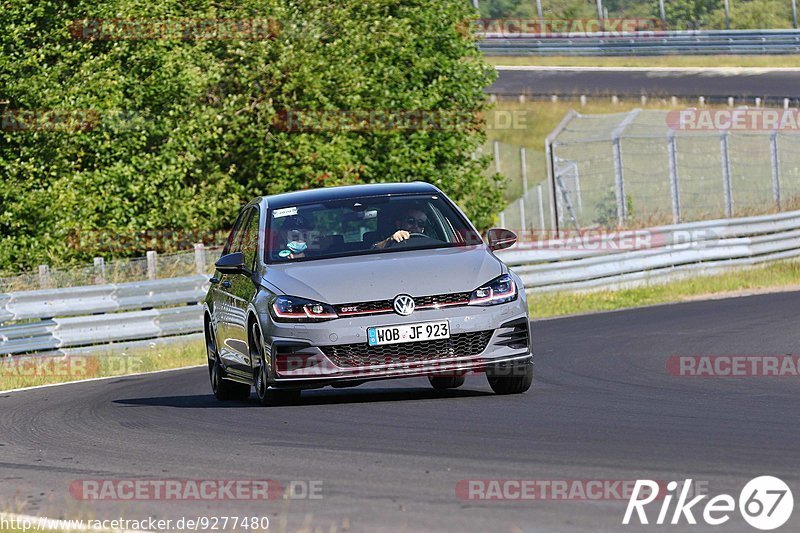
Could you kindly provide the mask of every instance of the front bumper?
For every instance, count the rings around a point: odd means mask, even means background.
[[[487,366],[501,364],[524,364],[531,360],[530,331],[526,303],[523,297],[511,302],[490,307],[470,306],[438,309],[420,310],[407,317],[394,314],[341,318],[326,322],[305,324],[276,323],[267,317],[269,328],[266,333],[272,365],[272,385],[278,387],[310,387],[361,382],[380,379],[433,375],[450,375],[484,371]],[[477,353],[461,353],[455,348],[466,344],[453,342],[449,349],[432,355],[418,356],[420,343],[393,344],[390,356],[379,355],[387,350],[371,350],[367,342],[367,327],[425,322],[445,319],[450,323],[451,339],[480,337],[481,341]],[[345,359],[331,355],[333,348],[358,348],[360,359]]]

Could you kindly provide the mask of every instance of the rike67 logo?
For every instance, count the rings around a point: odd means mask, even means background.
[[[730,520],[737,507],[737,503],[732,495],[722,494],[710,498],[703,506],[701,502],[709,496],[704,494],[690,499],[692,480],[687,478],[679,488],[679,482],[671,481],[667,484],[667,492],[661,501],[660,509],[654,523],[659,525],[698,524],[694,513],[698,513],[706,524],[715,526],[724,524]],[[773,530],[785,524],[792,514],[794,502],[791,490],[781,479],[771,476],[760,476],[749,481],[739,494],[738,503],[739,512],[748,524],[759,530]],[[627,525],[638,520],[639,524],[645,525],[651,522],[644,508],[659,497],[658,482],[650,480],[637,480],[627,506],[622,524]],[[676,495],[677,500],[673,509],[671,507]]]

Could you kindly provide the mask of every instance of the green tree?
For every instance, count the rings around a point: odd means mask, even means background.
[[[484,88],[494,80],[494,71],[484,63],[465,22],[476,14],[463,0],[247,0],[230,7],[210,0],[38,0],[4,0],[0,24],[0,100],[8,100],[7,109],[46,110],[91,110],[100,120],[90,131],[15,131],[7,123],[0,137],[0,271],[27,268],[44,261],[55,264],[84,260],[103,251],[92,239],[73,239],[96,230],[127,231],[170,229],[213,231],[229,227],[239,205],[257,195],[339,184],[424,180],[436,184],[455,199],[480,227],[488,227],[502,205],[497,179],[484,177],[487,160],[470,157],[486,141],[482,123],[438,131],[410,130],[289,132],[275,126],[283,111],[437,110],[474,114],[485,112]],[[75,40],[73,21],[80,19],[182,18],[275,19],[280,22],[276,38],[259,40],[179,39]],[[144,250],[132,247],[126,253],[140,256]]]

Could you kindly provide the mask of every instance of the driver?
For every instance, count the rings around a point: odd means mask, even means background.
[[[411,207],[395,220],[395,227],[398,229],[393,234],[385,239],[374,244],[372,248],[381,249],[393,242],[401,242],[410,239],[412,234],[424,234],[428,219],[424,211],[416,207]]]

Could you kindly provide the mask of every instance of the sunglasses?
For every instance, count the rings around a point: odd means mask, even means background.
[[[406,222],[408,226],[420,227],[424,227],[427,223],[427,219],[417,219],[413,217],[408,217],[410,218],[407,218]]]

